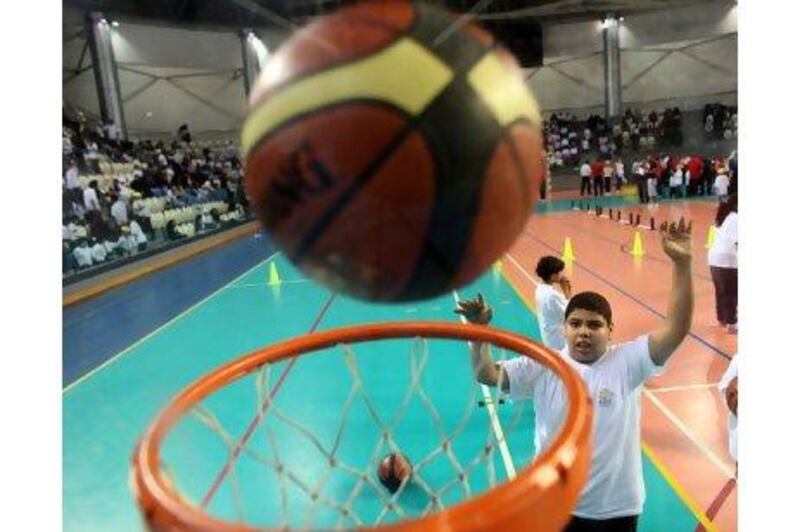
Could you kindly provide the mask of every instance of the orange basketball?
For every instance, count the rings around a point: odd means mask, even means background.
[[[344,8],[301,29],[271,56],[251,93],[249,110],[242,134],[248,196],[253,209],[277,246],[305,273],[335,291],[368,300],[405,301],[431,298],[474,280],[512,245],[533,209],[544,172],[540,111],[513,56],[495,43],[490,34],[471,23],[455,30],[456,16],[430,5],[378,0]]]
[[[391,493],[395,493],[403,481],[407,479],[412,473],[412,467],[410,461],[405,457],[397,453],[390,453],[382,459],[378,467],[378,477],[380,481]]]

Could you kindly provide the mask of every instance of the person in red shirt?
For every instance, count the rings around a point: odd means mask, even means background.
[[[697,196],[701,195],[700,185],[702,176],[703,164],[702,158],[698,156],[694,156],[692,157],[688,157],[688,161],[686,163],[686,167],[688,174],[688,192],[690,196]]]
[[[603,196],[603,170],[605,163],[600,157],[596,161],[591,164],[592,175],[593,183],[593,196]]]

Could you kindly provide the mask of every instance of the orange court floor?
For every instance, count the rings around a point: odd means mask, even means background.
[[[736,465],[727,452],[727,409],[716,386],[737,349],[737,337],[716,324],[714,291],[707,262],[708,232],[716,213],[716,202],[712,200],[686,200],[646,206],[632,203],[615,206],[598,217],[594,205],[587,211],[569,207],[562,211],[532,215],[524,232],[507,255],[502,266],[504,274],[534,312],[535,266],[540,257],[548,254],[561,256],[568,238],[575,258],[568,266],[574,292],[592,290],[604,294],[612,305],[614,325],[612,340],[630,340],[657,327],[666,314],[671,282],[671,263],[661,248],[658,232],[650,230],[651,217],[657,229],[662,222],[678,221],[682,216],[693,223],[693,275],[695,302],[693,322],[690,334],[670,360],[664,374],[647,381],[643,395],[642,418],[642,438],[644,451],[688,505],[705,514],[719,530],[732,531],[737,529],[737,504]],[[645,255],[637,257],[631,254],[638,233]],[[583,203],[614,204],[611,198],[585,198]],[[626,224],[631,214],[640,220],[640,226]],[[622,223],[616,221],[618,210]]]

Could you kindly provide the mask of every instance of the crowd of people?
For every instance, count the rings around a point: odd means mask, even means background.
[[[735,151],[728,157],[681,156],[674,154],[650,155],[632,160],[627,170],[622,158],[599,157],[594,160],[584,160],[579,169],[581,179],[580,196],[601,196],[619,192],[624,184],[630,183],[637,186],[640,203],[655,203],[661,198],[683,198],[695,196],[715,195],[720,198],[724,198],[737,192],[737,156]]]
[[[588,154],[595,153],[602,157],[616,157],[646,149],[681,146],[683,140],[681,111],[676,107],[646,113],[629,108],[625,112],[620,123],[611,125],[601,116],[593,114],[583,120],[571,113],[552,113],[544,123],[544,135],[550,168],[575,167]]]
[[[69,119],[65,116],[63,125],[62,232],[62,271],[66,275],[138,253],[168,241],[181,239],[198,232],[209,231],[245,218],[246,202],[242,180],[243,172],[239,148],[230,141],[212,146],[192,141],[187,127],[183,126],[173,141],[122,141],[108,124],[102,124],[90,131],[82,120]]]
[[[703,125],[707,140],[718,140],[722,139],[729,140],[738,137],[738,115],[737,106],[728,106],[718,103],[704,105]]]

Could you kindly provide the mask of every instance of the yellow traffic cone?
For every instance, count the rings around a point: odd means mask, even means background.
[[[716,235],[716,226],[712,225],[708,227],[707,240],[705,247],[706,249],[710,249],[714,244]]]
[[[568,263],[576,260],[573,250],[571,239],[569,237],[565,238],[561,259]]]
[[[499,259],[493,263],[492,268],[492,272],[495,277],[498,277],[502,275],[502,261],[503,260]]]
[[[630,253],[635,257],[643,257],[646,253],[644,249],[640,232],[637,230],[635,234],[633,248]]]
[[[271,285],[280,285],[282,281],[281,280],[275,263],[274,261],[270,263],[269,269],[268,284]]]

